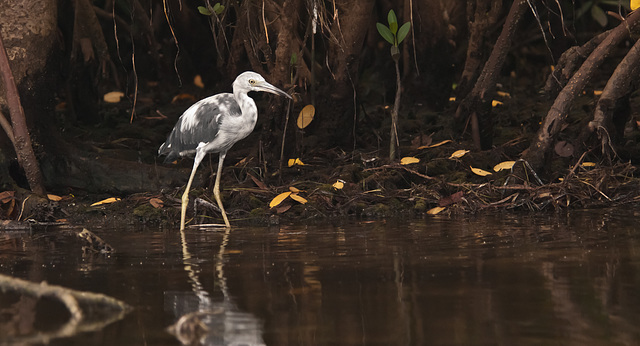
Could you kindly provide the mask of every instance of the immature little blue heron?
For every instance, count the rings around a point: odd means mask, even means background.
[[[192,171],[182,198],[180,230],[184,230],[189,191],[197,169],[202,160],[207,153],[219,153],[219,159],[214,188],[214,195],[225,223],[226,227],[231,227],[221,201],[219,188],[224,159],[229,149],[238,141],[248,136],[254,128],[256,123],[258,114],[257,107],[253,99],[247,95],[249,91],[262,91],[277,94],[291,98],[287,93],[270,84],[258,73],[248,71],[239,75],[233,83],[233,93],[222,93],[203,99],[189,107],[181,116],[166,141],[159,147],[158,155],[167,155],[164,163],[172,162],[179,157],[195,155]]]

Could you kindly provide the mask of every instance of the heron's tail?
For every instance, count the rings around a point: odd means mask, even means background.
[[[166,157],[163,162],[166,163],[164,164],[173,162],[181,156],[167,146],[167,142],[165,142],[159,147],[158,154],[159,156],[166,155]]]

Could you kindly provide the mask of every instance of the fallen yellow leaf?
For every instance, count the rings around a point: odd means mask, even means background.
[[[338,180],[332,185],[333,187],[334,188],[338,190],[343,189],[344,185],[344,181],[343,181],[339,179],[340,180]]]
[[[502,97],[509,98],[511,97],[509,93],[508,92],[498,91],[497,90],[496,94]]]
[[[297,124],[298,128],[303,129],[309,125],[312,121],[314,119],[315,111],[315,107],[312,105],[306,105],[300,112],[297,120]]]
[[[470,167],[472,172],[477,175],[481,176],[485,176],[493,174],[489,172],[478,168]]]
[[[603,92],[603,90],[594,90],[593,92],[594,96],[601,96]]]
[[[202,80],[201,74],[200,76],[199,74],[195,76],[193,82],[194,85],[200,88],[204,88],[205,86]]]
[[[173,97],[171,103],[176,103],[176,102],[188,100],[189,101],[195,101],[195,96],[185,93],[181,93]]]
[[[124,97],[124,93],[119,91],[114,91],[104,94],[103,99],[105,102],[110,103],[116,103],[120,102],[121,98]]]
[[[419,163],[420,161],[418,158],[414,157],[403,157],[401,160],[401,165],[406,165],[415,163]]]
[[[448,158],[454,159],[452,158],[460,158],[469,152],[469,150],[458,150],[451,154],[452,155]]]
[[[493,170],[496,172],[503,170],[508,170],[512,169],[512,168],[515,163],[515,161],[504,161],[494,166]]]
[[[421,149],[432,148],[440,146],[450,142],[452,142],[452,140],[444,140],[440,142],[437,142],[439,143],[423,146],[418,147],[417,149]]]
[[[446,209],[446,207],[435,207],[427,211],[427,214],[431,215],[435,215]]]
[[[638,8],[639,6],[640,8],[640,0],[631,0],[630,3],[630,7],[632,11]]]
[[[110,204],[122,200],[119,198],[115,197],[111,197],[92,204],[91,207],[106,204]]]
[[[492,107],[495,107],[499,105],[503,105],[503,102],[497,100],[493,100],[492,103]]]
[[[307,202],[307,200],[299,195],[294,193],[293,192],[290,196],[292,199],[302,204],[306,204]]]
[[[290,188],[289,186],[289,190],[293,193],[298,193],[301,191],[295,187],[291,186]]]
[[[594,167],[597,165],[593,162],[584,162],[580,165],[583,167]]]
[[[294,159],[289,159],[288,162],[288,167],[291,167],[295,165],[304,165],[304,163],[298,158]]]
[[[449,101],[452,102],[456,101],[456,97],[451,97],[450,96]]]
[[[272,208],[279,205],[283,201],[290,195],[293,193],[290,191],[286,191],[288,192],[284,192],[278,195],[269,203],[269,207]]]
[[[62,200],[62,197],[55,195],[51,194],[47,194],[48,199],[52,201],[58,201]]]

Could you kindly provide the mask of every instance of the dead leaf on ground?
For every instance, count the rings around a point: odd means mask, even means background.
[[[475,174],[481,176],[487,176],[493,174],[490,172],[486,171],[479,168],[470,167],[471,171]]]
[[[401,160],[401,165],[406,165],[415,163],[419,163],[420,161],[418,158],[414,157],[403,157]]]
[[[455,204],[461,201],[463,196],[464,196],[464,192],[463,191],[459,191],[451,195],[441,198],[438,202],[438,206],[441,207],[449,206],[450,205]]]
[[[571,143],[564,141],[560,141],[558,142],[557,142],[554,148],[555,153],[562,157],[569,157],[573,155],[574,151],[574,147]]]
[[[15,191],[2,191],[4,192],[0,192],[0,201],[1,203],[5,203],[9,202],[14,199],[15,193]]]
[[[124,95],[124,93],[120,91],[114,91],[106,93],[103,97],[103,100],[108,103],[119,103]]]
[[[290,186],[289,189],[292,193],[298,193],[302,191],[296,188],[297,187]]]
[[[435,215],[441,212],[447,208],[445,207],[435,207],[427,211],[427,214],[431,215]]]
[[[91,207],[105,204],[109,204],[114,203],[121,200],[120,198],[115,197],[111,197],[92,204],[91,203]]]
[[[164,202],[161,199],[157,198],[151,198],[149,201],[150,204],[155,208],[161,208],[164,206]]]
[[[504,161],[494,166],[493,170],[496,172],[503,170],[508,170],[512,169],[512,168],[515,163],[515,161]]]
[[[344,185],[345,182],[343,180],[339,179],[332,185],[334,189],[340,190],[343,189]]]
[[[62,197],[55,195],[51,194],[47,194],[48,199],[52,201],[58,201],[62,200]]]
[[[294,159],[289,159],[288,162],[288,167],[291,167],[295,165],[304,165],[304,163],[298,158]]]
[[[435,144],[428,145],[419,147],[416,149],[424,149],[437,147],[443,145],[447,143],[452,142],[452,140],[444,140]]]
[[[251,174],[248,174],[249,176],[256,185],[257,186],[261,189],[264,190],[268,189],[267,188],[266,184]]]
[[[286,191],[288,192],[284,192],[278,195],[274,198],[272,200],[269,204],[269,207],[272,208],[279,205],[281,203],[290,195],[293,193],[290,191]]]
[[[456,158],[460,158],[467,154],[470,151],[468,150],[458,150],[451,154],[452,155],[448,158],[452,159]]]
[[[287,211],[291,208],[291,204],[285,204],[276,208],[276,212],[279,214],[281,214]]]
[[[411,148],[414,149],[414,150],[424,146],[429,146],[432,142],[433,141],[431,136],[423,134],[422,134],[418,136],[417,136],[412,140],[411,144]]]
[[[306,204],[307,202],[307,200],[301,196],[295,193],[294,193],[290,195],[291,198],[296,201],[302,204]]]
[[[191,101],[195,101],[195,97],[193,95],[185,93],[181,93],[175,96],[174,96],[171,102],[172,104],[181,101],[186,101],[184,100]]]

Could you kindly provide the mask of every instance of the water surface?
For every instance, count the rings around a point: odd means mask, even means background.
[[[26,234],[0,234],[0,273],[20,278],[110,295],[135,307],[126,317],[100,330],[51,341],[51,345],[179,345],[178,340],[165,329],[189,312],[202,311],[198,317],[208,330],[200,334],[203,343],[218,345],[422,345],[637,344],[640,337],[640,233],[633,209],[618,210],[591,210],[541,214],[492,214],[432,217],[422,220],[351,221],[309,226],[284,225],[268,228],[235,228],[230,231],[188,230],[182,234],[175,229],[91,229],[116,249],[114,255],[83,254],[81,242],[68,229]]]

